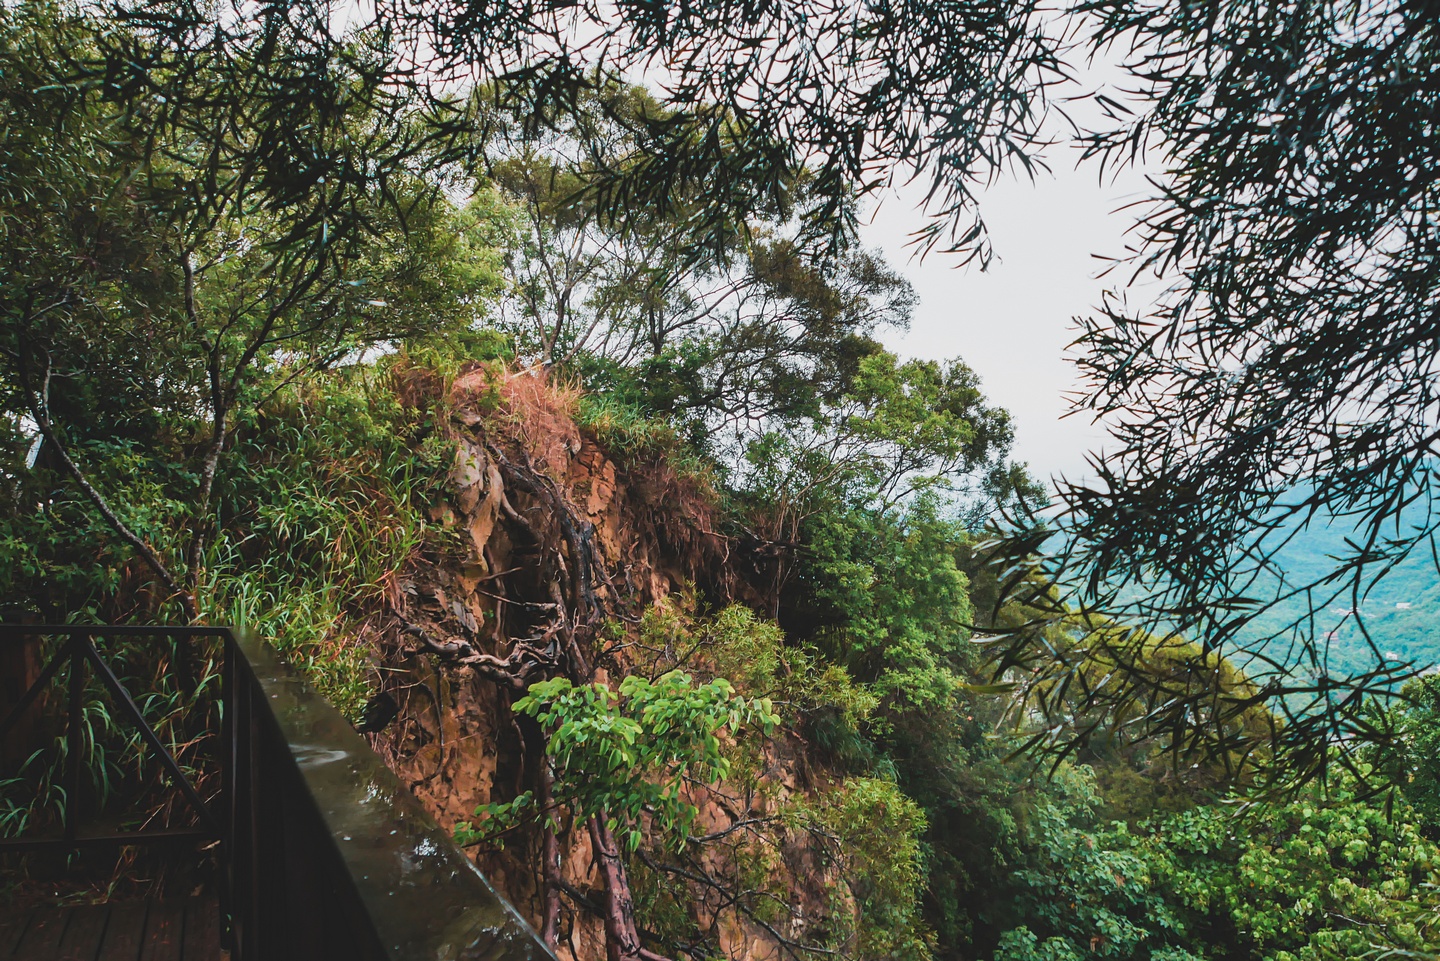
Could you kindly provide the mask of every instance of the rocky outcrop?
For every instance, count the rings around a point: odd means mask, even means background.
[[[726,600],[749,589],[733,573],[734,542],[715,530],[716,497],[702,479],[681,477],[660,457],[618,458],[574,423],[575,392],[550,384],[539,374],[473,364],[446,387],[416,371],[407,387],[412,403],[433,403],[445,416],[456,451],[446,499],[431,506],[431,516],[449,532],[442,549],[413,558],[375,630],[386,691],[400,707],[397,720],[375,738],[377,747],[446,829],[473,819],[477,807],[545,787],[544,737],[532,721],[509,710],[529,682],[560,675],[579,683],[616,681],[636,666],[629,643],[645,609],[699,584],[712,599]],[[581,959],[650,958],[616,894],[631,897],[622,862],[602,823],[523,831],[476,855],[487,875],[555,941],[560,956]],[[772,792],[753,792],[742,805],[697,785],[690,792],[700,811],[698,830],[726,841],[737,823],[765,823],[767,798],[794,792],[807,777],[796,746],[781,740],[767,748]],[[736,846],[718,843],[704,853],[693,893],[697,917],[708,912],[717,944],[733,959],[778,957],[776,938],[734,914],[702,876],[721,875]],[[796,906],[809,896],[805,854],[796,849]],[[787,938],[804,927],[803,910],[781,923]]]

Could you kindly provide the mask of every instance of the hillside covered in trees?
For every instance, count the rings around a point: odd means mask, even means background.
[[[1331,584],[1328,589],[1303,590],[1328,577],[1337,561],[1350,555],[1363,534],[1340,520],[1288,527],[1285,542],[1275,553],[1270,570],[1237,592],[1251,598],[1260,609],[1241,634],[1244,644],[1263,656],[1246,664],[1248,671],[1257,675],[1270,673],[1293,658],[1297,623],[1324,641],[1327,667],[1340,675],[1363,673],[1380,658],[1425,672],[1440,664],[1440,579],[1431,556],[1415,554],[1406,557],[1356,594],[1349,584]]]
[[[995,554],[1006,519],[1042,510],[1050,494],[1011,457],[1012,424],[962,360],[907,360],[884,348],[879,335],[908,321],[915,294],[881,253],[815,223],[852,223],[863,202],[824,161],[747,167],[743,122],[701,129],[653,90],[593,71],[552,111],[522,70],[427,98],[375,70],[394,56],[384,32],[358,30],[334,46],[328,21],[284,35],[195,18],[108,20],[86,6],[0,3],[0,270],[0,603],[9,621],[239,624],[258,630],[349,719],[562,958],[584,961],[816,959],[1291,961],[1440,957],[1440,684],[1413,680],[1405,698],[1349,705],[1393,736],[1352,744],[1320,778],[1277,779],[1273,763],[1295,725],[1266,679],[1212,646],[1069,604],[1040,560]],[[206,748],[176,720],[186,699],[214,690],[219,664],[194,656],[182,691],[170,666],[184,652],[134,646],[120,660],[187,765]],[[0,835],[54,819],[63,790],[59,749],[35,751],[0,772]],[[96,702],[87,704],[87,790],[100,797],[145,798],[140,751]],[[1405,583],[1388,603],[1398,658],[1427,657],[1435,587]],[[657,142],[697,152],[658,195]],[[1151,723],[1176,705],[1209,740]],[[1291,542],[1299,565],[1324,552]]]

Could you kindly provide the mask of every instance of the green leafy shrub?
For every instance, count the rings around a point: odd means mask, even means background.
[[[535,718],[547,733],[546,753],[554,769],[553,795],[579,818],[604,817],[627,850],[634,851],[644,838],[647,819],[669,843],[683,846],[698,811],[682,795],[682,787],[689,778],[702,783],[724,780],[731,766],[722,749],[721,733],[733,733],[748,725],[768,733],[778,721],[767,698],[747,699],[735,694],[732,684],[721,678],[699,685],[685,672],[670,671],[653,682],[637,674],[625,677],[616,693],[604,684],[575,685],[563,677],[537,683],[514,706],[515,712]],[[476,812],[492,819],[477,830],[466,823],[457,830],[457,836],[468,843],[512,826],[520,809],[534,806],[534,796],[528,791],[514,802]]]
[[[1184,942],[1185,930],[1180,917],[1159,890],[1152,860],[1134,844],[1123,823],[1103,828],[1093,827],[1093,813],[1099,802],[1089,770],[1065,770],[1027,812],[1023,861],[1015,879],[1018,883],[1016,913],[1023,923],[1001,935],[995,961],[1057,961],[1073,959],[1123,959],[1141,961]],[[1171,950],[1170,957],[1189,959],[1189,955]]]
[[[1181,911],[1197,945],[1215,945],[1205,956],[1243,956],[1289,961],[1341,961],[1377,952],[1382,943],[1398,950],[1432,955],[1440,951],[1440,849],[1421,834],[1413,812],[1403,803],[1388,813],[1384,806],[1357,800],[1342,783],[1329,798],[1310,792],[1289,801],[1252,803],[1238,816],[1225,807],[1206,806],[1152,823],[1142,842],[1169,900]]]
[[[876,709],[878,698],[866,688],[856,684],[842,666],[826,662],[812,646],[789,645],[777,623],[763,620],[743,605],[730,604],[708,617],[696,616],[694,596],[680,596],[651,607],[643,614],[637,635],[640,648],[658,653],[668,664],[690,655],[712,676],[728,678],[745,694],[768,697],[783,707],[793,722],[825,714],[848,728],[855,728]]]
[[[205,590],[216,621],[247,626],[269,638],[346,717],[356,718],[372,690],[371,652],[356,635],[357,625],[393,590],[401,570],[426,540],[439,535],[424,514],[447,478],[454,448],[434,429],[431,412],[406,406],[382,376],[364,368],[338,372],[282,391],[241,428],[228,471],[217,491],[226,531],[207,556]]]
[[[1025,832],[1025,865],[1018,873],[1017,924],[1001,936],[995,961],[1053,961],[1057,959],[1264,959],[1268,961],[1338,961],[1371,956],[1430,957],[1440,950],[1440,850],[1420,833],[1413,812],[1402,804],[1387,812],[1384,806],[1358,800],[1343,786],[1326,798],[1314,792],[1286,800],[1204,805],[1145,822],[1132,831],[1120,822],[1099,826],[1093,817],[1100,801],[1089,774],[1082,770],[1064,776],[1032,811]]]
[[[921,840],[927,826],[924,812],[891,781],[875,778],[852,778],[799,803],[790,816],[799,829],[825,838],[823,862],[834,874],[825,940],[834,948],[860,958],[881,958],[911,961],[929,961],[933,948],[933,936],[921,917],[920,895],[925,879]]]

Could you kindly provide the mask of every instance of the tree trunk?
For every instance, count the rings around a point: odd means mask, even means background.
[[[7,717],[39,676],[42,667],[41,660],[40,637],[26,637],[12,642],[0,643],[0,719]],[[12,776],[21,763],[41,746],[33,730],[33,723],[43,706],[44,693],[19,717],[0,740],[0,776]]]
[[[542,820],[542,868],[544,913],[541,935],[547,945],[553,950],[558,946],[558,930],[561,902],[560,851],[555,829],[550,821],[556,817],[551,786],[553,781],[548,759],[542,757],[540,809]]]
[[[606,815],[602,812],[590,819],[589,828],[596,860],[603,880],[606,898],[604,909],[608,961],[668,961],[664,957],[643,948],[635,921],[633,900],[626,867],[617,843],[605,820]]]
[[[191,622],[198,620],[199,612],[194,595],[176,579],[154,549],[120,519],[104,496],[94,487],[72,458],[56,433],[48,415],[48,407],[42,395],[36,395],[26,384],[26,393],[30,412],[42,434],[65,470],[110,526],[112,530],[132,547],[173,597],[179,600],[186,617]]]

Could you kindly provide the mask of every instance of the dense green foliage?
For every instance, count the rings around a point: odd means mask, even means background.
[[[790,411],[785,385],[799,384],[801,418],[817,420],[812,398],[839,404],[868,350],[864,325],[906,308],[870,295],[895,288],[893,271],[853,246],[860,203],[910,173],[930,182],[921,244],[943,242],[983,263],[991,256],[976,201],[980,186],[1011,170],[1043,171],[1052,140],[1068,140],[1103,165],[1160,158],[1153,203],[1141,204],[1132,265],[1167,281],[1151,311],[1117,289],[1086,324],[1080,347],[1095,387],[1086,400],[1114,428],[1117,442],[1097,481],[1063,490],[1071,537],[1038,596],[1080,571],[1072,601],[1145,582],[1126,620],[1156,634],[1172,625],[1199,642],[1198,654],[1252,654],[1255,599],[1245,594],[1250,574],[1263,572],[1286,519],[1348,514],[1366,533],[1313,583],[1294,586],[1306,612],[1290,619],[1296,672],[1276,675],[1288,724],[1273,759],[1304,779],[1326,772],[1331,751],[1385,739],[1362,703],[1407,671],[1381,655],[1361,674],[1305,670],[1328,653],[1307,615],[1347,590],[1358,597],[1395,557],[1421,553],[1434,524],[1399,524],[1405,505],[1429,498],[1434,217],[1436,17],[1429,2],[1080,0],[1050,9],[1032,2],[882,2],[855,8],[814,0],[562,5],[384,2],[339,16],[328,3],[263,4],[226,18],[197,0],[7,5],[7,18],[67,23],[25,62],[45,79],[15,97],[60,100],[57,123],[73,121],[68,106],[100,103],[117,136],[91,144],[131,173],[124,191],[87,190],[98,208],[139,203],[185,255],[182,273],[221,263],[187,256],[228,246],[237,264],[255,252],[286,297],[220,325],[228,336],[196,339],[210,354],[211,453],[221,448],[238,373],[282,333],[321,361],[338,328],[368,339],[361,278],[340,269],[367,242],[444,194],[462,196],[480,172],[518,199],[507,242],[521,352],[603,377],[646,415],[696,403],[705,410],[676,425],[693,440],[713,437],[712,424]],[[190,614],[205,510],[195,509],[183,574],[135,531],[108,518]],[[724,287],[803,305],[779,325],[697,305]],[[46,432],[44,338],[26,347],[20,388]],[[1075,67],[1094,55],[1116,60],[1132,82],[1088,90]],[[1145,672],[1110,687],[1099,709],[1153,694]],[[1181,702],[1143,716],[1174,737],[1195,712]],[[343,310],[315,325],[282,307],[288,296]],[[252,246],[233,231],[235,215],[266,223],[268,242]],[[1009,661],[1044,652],[1044,629],[1016,636]],[[1097,109],[1052,128],[1045,122],[1078,97]],[[649,72],[667,79],[648,95],[620,82]],[[1016,540],[1013,560],[1029,565],[1042,534]],[[204,454],[195,501],[207,501],[214,457]],[[143,237],[118,229],[119,249],[144,256]],[[80,262],[53,258],[61,286]],[[22,241],[13,246],[37,266],[47,257]],[[115,20],[96,30],[75,9]],[[1338,682],[1355,697],[1324,696]]]
[[[552,797],[579,817],[605,817],[627,851],[635,851],[651,826],[663,841],[682,845],[695,820],[696,808],[680,795],[685,780],[692,778],[704,783],[725,779],[731,764],[721,751],[721,733],[735,733],[748,723],[770,732],[778,721],[767,699],[746,699],[735,694],[733,686],[722,677],[698,686],[686,673],[674,669],[652,682],[639,675],[626,676],[615,693],[605,684],[576,686],[563,677],[534,683],[512,709],[539,721],[547,733],[546,751],[553,769]],[[501,825],[512,821],[516,810],[535,805],[534,797],[528,793],[486,812]],[[558,810],[543,811],[545,817],[560,817]]]
[[[903,90],[864,101],[857,118],[758,110],[732,86],[697,86],[668,99],[546,57],[442,103],[413,80],[387,86],[395,37],[371,31],[340,39],[302,14],[309,41],[273,10],[215,25],[187,6],[154,4],[153,20],[106,25],[66,6],[0,5],[0,258],[0,605],[40,619],[231,621],[259,628],[348,716],[358,721],[382,681],[383,637],[420,637],[405,656],[436,661],[464,647],[497,685],[495,710],[536,763],[456,832],[467,845],[543,839],[538,885],[601,919],[613,957],[719,957],[741,930],[780,954],[879,959],[1328,961],[1380,952],[1436,954],[1440,715],[1434,683],[1387,712],[1355,699],[1344,715],[1401,735],[1343,777],[1284,798],[1256,793],[1251,766],[1272,743],[1301,745],[1311,770],[1333,756],[1302,714],[1280,723],[1266,678],[1183,638],[1076,611],[1028,559],[1003,575],[982,563],[982,525],[998,507],[1038,502],[1039,490],[1008,457],[1012,426],[961,361],[906,360],[883,348],[878,333],[906,323],[915,294],[881,256],[822,226],[849,223],[874,156],[984,171],[1027,156],[1051,41],[1025,3],[957,24],[936,4],[905,18],[868,6],[856,22],[817,19]],[[564,498],[525,448],[552,441],[501,402],[505,378],[571,399],[546,414],[627,469],[696,482],[724,568],[637,611],[618,602],[598,633],[572,616],[585,592],[496,597],[520,609],[560,613],[534,635],[485,638],[515,651],[542,644],[533,672],[505,674],[509,659],[429,636],[402,611],[406,578],[466,556],[445,504],[460,442],[445,393],[462,376],[474,380],[466,429],[513,435],[491,464],[566,522]],[[183,758],[195,742],[173,718],[216,681],[201,655],[196,692],[181,692],[170,652],[119,648],[113,654]],[[144,808],[151,786],[99,697],[84,706],[89,789]],[[55,818],[59,752],[38,749],[4,774],[0,834]],[[1193,29],[1190,9],[1141,23],[1126,4],[1096,10],[1105,32],[1144,26],[1172,58]],[[461,39],[441,16],[438,55],[460,64],[525,47],[516,33]],[[592,853],[601,893],[557,881],[560,831]],[[912,30],[944,57],[877,56],[868,31]],[[1183,74],[1161,92],[1159,121],[1188,131],[1194,91]],[[1064,742],[1072,760],[1038,771],[1010,757],[1032,735]],[[544,523],[502,503],[531,568],[545,561]],[[1404,74],[1434,36],[1403,13],[1394,65]],[[1041,621],[997,671],[977,642]],[[830,148],[799,163],[796,142],[755,167],[755,151],[796,130]],[[614,29],[636,59],[655,41],[644,9]],[[676,62],[691,85],[720,54],[691,41]],[[1193,183],[1212,182],[1216,154],[1197,148],[1182,157]],[[939,114],[908,110],[936,95],[962,101],[933,144]],[[1383,807],[1354,781],[1384,771],[1398,790]],[[942,177],[949,214],[967,224],[969,188]],[[1395,621],[1400,660],[1422,650],[1417,624]],[[1052,713],[1034,715],[999,696],[1017,686]],[[1152,576],[1113,544],[1099,564]],[[1305,29],[1299,39],[1339,56],[1331,31]],[[1296,541],[1297,578],[1327,576]],[[871,111],[894,108],[889,134],[872,140]],[[555,554],[583,588],[583,550]],[[1430,583],[1405,595],[1407,603],[1422,617]],[[796,29],[755,8],[751,26]],[[394,24],[417,28],[405,4],[392,6]],[[955,239],[983,251],[978,223]],[[689,509],[658,495],[651,514]],[[1013,575],[1033,593],[1006,603]],[[1216,585],[1179,582],[1191,601]]]
[[[1213,804],[1127,826],[1123,823],[1098,824],[1093,816],[1097,800],[1087,776],[1067,775],[1068,791],[1038,806],[1029,836],[1029,865],[1019,873],[1021,925],[1002,935],[997,959],[1164,958],[1179,961],[1209,958],[1262,958],[1286,961],[1355,958],[1390,950],[1428,954],[1440,949],[1435,886],[1440,848],[1423,836],[1414,814],[1405,806],[1392,813],[1341,791],[1325,799],[1311,793],[1284,801],[1255,803],[1241,808]]]

